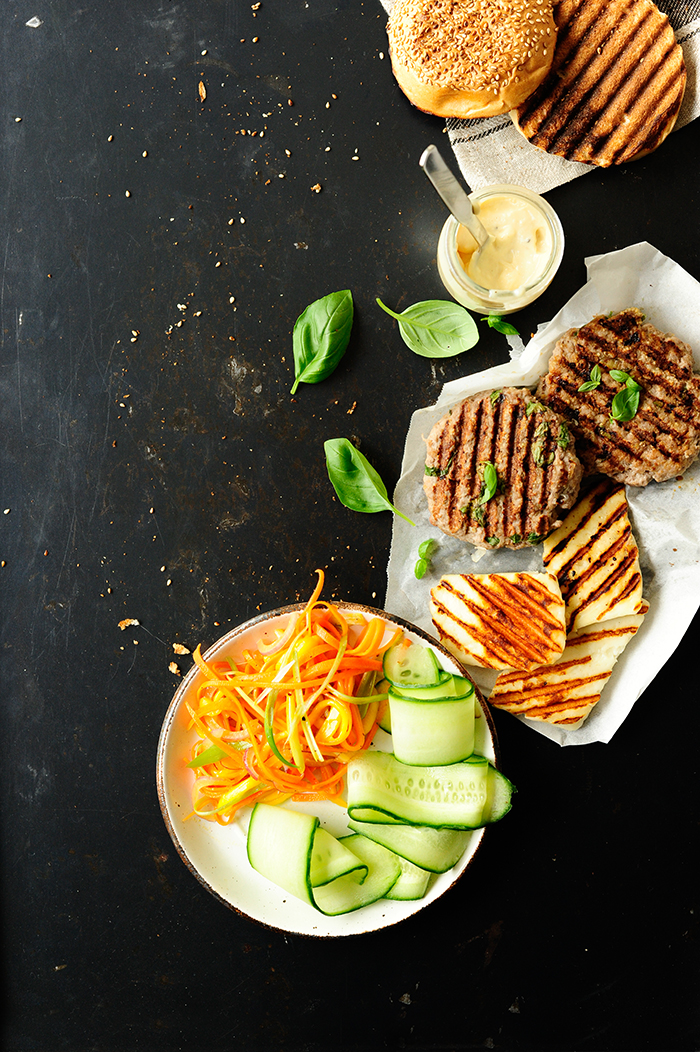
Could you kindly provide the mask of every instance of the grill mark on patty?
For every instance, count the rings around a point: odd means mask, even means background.
[[[700,405],[700,376],[692,372],[692,358],[683,344],[643,324],[639,311],[628,310],[612,318],[598,318],[562,340],[561,353],[553,355],[549,372],[539,385],[538,394],[549,406],[569,420],[574,434],[585,441],[580,448],[582,459],[591,470],[591,456],[595,457],[599,468],[609,474],[624,472],[631,460],[656,479],[661,471],[660,460],[666,462],[666,478],[675,473],[674,464],[684,464],[689,453],[691,460],[697,455],[697,440],[689,447],[689,431],[696,427]],[[631,421],[616,422],[609,419],[612,398],[623,386],[609,377],[610,369],[621,369],[637,381],[642,389],[638,413]],[[599,388],[586,392],[579,392],[580,385],[589,379],[593,365],[600,365],[602,376]]]
[[[570,508],[577,494],[582,469],[571,439],[570,449],[559,448],[556,441],[561,429],[561,419],[541,404],[528,415],[527,408],[535,400],[526,389],[507,388],[500,392],[489,392],[467,399],[434,426],[428,441],[425,489],[430,504],[431,521],[446,532],[484,546],[525,547],[528,535],[535,537],[533,544],[560,523],[560,507]],[[487,500],[482,500],[485,463],[494,465],[498,478],[497,492]],[[543,462],[538,465],[532,455],[537,440],[536,429],[543,421],[547,426],[539,445],[543,452]],[[447,469],[453,448],[458,450]]]
[[[669,452],[684,436],[685,426],[692,418],[692,413],[688,411],[677,412],[675,408],[662,405],[652,406],[645,398],[644,378],[640,377],[639,383],[642,390],[639,409],[634,420],[634,429],[627,428],[615,435],[615,443],[620,453],[632,456],[644,455],[644,446],[648,443],[660,444],[665,438],[669,444]],[[608,415],[611,401],[623,384],[601,383],[602,392],[587,392],[591,405],[578,405],[572,427],[582,426],[586,418],[596,420],[602,415]],[[550,407],[566,418],[572,418],[572,409],[580,400],[577,386],[568,381],[567,376],[560,376],[557,394],[547,394],[547,402]],[[646,424],[650,425],[648,434],[642,442],[636,430],[644,432]],[[594,426],[599,434],[611,436],[600,424]],[[610,420],[609,425],[619,428],[619,424]]]

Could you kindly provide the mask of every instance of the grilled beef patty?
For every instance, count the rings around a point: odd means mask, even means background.
[[[599,472],[628,485],[643,486],[652,481],[662,482],[682,474],[700,454],[700,374],[694,373],[692,349],[672,335],[663,333],[645,321],[639,309],[628,309],[611,316],[599,315],[578,330],[572,329],[559,339],[549,364],[549,369],[538,385],[537,397],[566,420],[576,439],[578,452],[587,473]],[[626,374],[640,387],[638,409],[630,419],[614,420],[614,399],[627,385],[620,374]]]
[[[562,522],[562,510],[571,508],[577,497],[582,471],[572,434],[557,413],[544,406],[528,389],[507,388],[474,395],[455,407],[434,426],[428,438],[424,485],[432,523],[444,532],[483,548],[522,548],[537,544]]]

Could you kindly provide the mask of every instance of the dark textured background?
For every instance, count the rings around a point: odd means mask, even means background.
[[[382,10],[376,0],[264,0],[257,12],[240,0],[5,0],[2,11],[0,385],[2,642],[4,1047],[13,1052],[122,1052],[169,1049],[371,1052],[376,1049],[610,1052],[698,1049],[697,793],[697,622],[610,744],[562,750],[504,714],[495,713],[504,766],[519,789],[517,807],[494,831],[469,875],[439,902],[397,928],[344,940],[314,941],[266,930],[226,909],[204,891],[177,857],[159,812],[154,775],[157,736],[176,681],[168,669],[174,641],[206,645],[247,616],[309,595],[317,565],[327,568],[327,596],[382,604],[391,517],[354,515],[334,500],[323,464],[323,439],[343,434],[356,440],[392,489],[411,412],[435,399],[443,381],[507,360],[505,338],[488,330],[469,354],[435,364],[410,354],[374,297],[396,308],[443,294],[434,266],[435,244],[446,214],[416,163],[429,141],[448,149],[441,122],[412,110],[390,77]],[[517,317],[524,336],[554,314],[585,278],[583,257],[647,239],[700,278],[698,170],[700,128],[676,131],[658,153],[620,171],[594,172],[547,195],[567,230],[565,263],[547,294]],[[312,299],[339,288],[353,289],[357,314],[348,353],[332,379],[291,396],[293,321]],[[119,632],[125,617],[138,618],[141,627]]]

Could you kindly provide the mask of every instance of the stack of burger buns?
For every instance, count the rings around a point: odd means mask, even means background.
[[[642,156],[657,148],[675,125],[686,85],[686,67],[668,19],[651,0],[452,0],[396,0],[387,27],[392,70],[401,89],[418,109],[443,117],[480,118],[509,112],[515,125],[532,144],[557,156],[605,167]]]

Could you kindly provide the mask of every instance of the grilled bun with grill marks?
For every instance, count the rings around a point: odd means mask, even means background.
[[[668,19],[651,0],[558,0],[554,10],[558,33],[553,63],[548,76],[532,95],[510,114],[517,128],[535,147],[569,160],[605,167],[643,157],[658,147],[673,128],[682,104],[687,77],[683,54]]]
[[[504,113],[518,106],[533,92],[546,76],[552,63],[556,33],[551,0],[511,0],[506,4],[497,0],[396,0],[387,27],[393,74],[403,92],[418,109],[441,117],[478,118]]]

